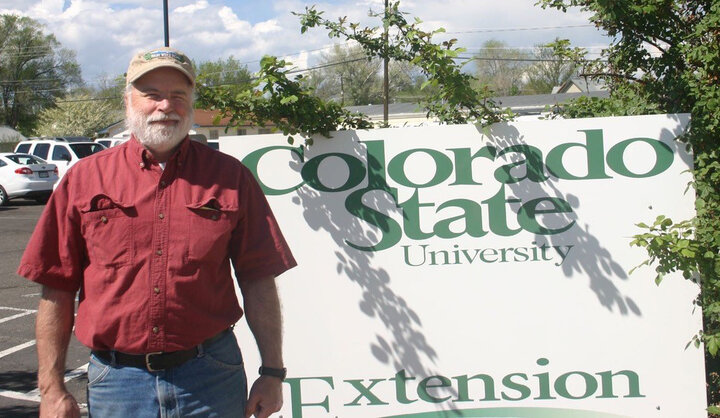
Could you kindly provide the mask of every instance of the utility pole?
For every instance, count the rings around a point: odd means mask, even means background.
[[[388,31],[389,29],[387,21],[388,15],[388,0],[385,0],[384,27],[384,58],[383,62],[384,76],[383,93],[384,91],[383,117],[385,127],[388,127],[389,113],[389,61],[388,52],[389,48],[388,41]]]
[[[168,0],[163,0],[164,18],[164,33],[165,47],[169,47],[170,46],[169,41],[169,33],[168,12]]]

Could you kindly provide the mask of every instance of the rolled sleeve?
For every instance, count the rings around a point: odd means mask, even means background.
[[[51,196],[39,220],[24,252],[17,273],[22,276],[32,281],[54,288],[67,291],[78,291],[82,280],[82,266],[84,262],[84,247],[78,214],[71,202],[69,187],[70,171],[62,180]]]
[[[241,174],[241,186],[239,192],[239,218],[231,240],[230,256],[239,281],[279,275],[297,264],[274,216],[265,196],[255,179],[247,168],[243,167]]]

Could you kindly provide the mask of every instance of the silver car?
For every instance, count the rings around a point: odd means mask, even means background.
[[[42,203],[46,202],[53,190],[53,186],[58,180],[58,169],[56,165],[48,163],[36,156],[18,153],[0,153],[0,206],[5,205],[11,199],[19,198],[32,199]]]

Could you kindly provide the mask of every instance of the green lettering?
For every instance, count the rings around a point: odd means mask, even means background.
[[[605,179],[611,177],[606,174],[605,169],[604,152],[603,131],[599,130],[587,130],[579,131],[585,133],[585,144],[579,143],[567,143],[561,144],[553,148],[547,155],[546,164],[548,171],[559,179],[576,180]],[[566,151],[571,148],[580,148],[584,150],[586,158],[587,174],[583,176],[574,175],[568,172],[563,163],[563,158]]]
[[[510,184],[517,183],[525,179],[538,183],[542,182],[548,179],[544,172],[544,167],[542,151],[535,147],[528,145],[521,144],[519,145],[513,145],[502,150],[498,153],[497,158],[509,153],[514,152],[524,155],[525,159],[499,167],[494,174],[495,179],[501,183],[506,184]],[[525,165],[525,174],[521,177],[517,177],[512,174],[514,168]]]
[[[511,230],[507,224],[507,215],[506,204],[511,203],[516,203],[521,202],[521,200],[512,198],[506,200],[505,195],[505,186],[503,185],[496,195],[482,202],[488,204],[489,222],[490,229],[494,234],[502,236],[511,236],[516,234],[521,231],[521,228]]]
[[[417,391],[418,391],[418,396],[423,400],[427,402],[434,403],[441,403],[450,399],[452,396],[440,397],[432,396],[427,389],[444,388],[451,387],[451,382],[447,377],[441,376],[431,376],[424,379],[419,383]],[[430,384],[435,380],[439,382],[436,384]]]
[[[390,162],[388,166],[388,173],[393,180],[406,187],[419,188],[431,187],[439,184],[449,178],[453,170],[453,163],[447,156],[440,152],[432,149],[413,149],[397,154]],[[417,184],[408,179],[405,173],[405,164],[407,159],[414,153],[424,153],[430,156],[433,160],[435,164],[435,173],[432,179],[423,184]]]
[[[503,390],[501,394],[503,400],[517,401],[522,400],[528,398],[531,394],[531,390],[526,386],[520,383],[515,382],[511,379],[516,376],[521,378],[526,381],[528,380],[527,375],[522,373],[513,373],[504,377],[502,381],[503,385],[507,388],[519,392],[519,397],[512,397]]]
[[[379,242],[375,245],[363,246],[345,240],[345,243],[351,247],[361,251],[379,251],[390,248],[399,242],[402,237],[402,230],[399,224],[389,216],[367,206],[362,202],[362,198],[366,193],[380,190],[362,189],[353,192],[346,198],[345,205],[347,211],[352,215],[380,229],[382,236]],[[388,193],[392,197],[394,201],[397,201],[397,190],[393,189]]]
[[[403,211],[403,224],[406,236],[411,239],[418,240],[426,239],[435,235],[432,233],[422,231],[420,225],[420,208],[425,207],[433,207],[434,203],[423,203],[419,202],[419,192],[417,188],[412,196],[406,201],[399,205]]]
[[[322,192],[338,192],[348,190],[354,188],[364,180],[366,171],[365,167],[361,161],[350,155],[342,153],[328,153],[312,158],[303,165],[301,172],[302,177],[310,187]],[[341,159],[346,163],[349,173],[345,184],[336,188],[331,188],[324,185],[319,178],[318,170],[322,162],[327,158],[333,156]]]
[[[518,212],[517,218],[519,225],[528,232],[545,235],[549,235],[561,233],[572,227],[576,221],[569,221],[566,225],[556,229],[552,229],[541,226],[537,219],[537,215],[548,214],[567,213],[572,212],[572,208],[568,202],[560,198],[539,198],[524,203]],[[546,202],[551,205],[551,208],[540,209],[539,207]]]
[[[534,398],[538,400],[545,399],[557,399],[551,395],[550,390],[549,376],[548,372],[532,375],[538,378],[539,382],[539,386],[540,392],[539,396]],[[545,366],[549,364],[549,360],[545,358],[541,358],[537,360],[537,364],[541,366]]]
[[[609,167],[619,174],[631,178],[645,178],[657,175],[665,171],[672,165],[674,157],[673,152],[669,146],[658,140],[647,138],[632,138],[618,143],[609,150],[607,156],[607,162]],[[652,148],[655,154],[656,159],[655,164],[648,172],[641,174],[631,172],[627,167],[624,158],[624,153],[628,146],[635,142],[643,142],[649,144]]]
[[[480,401],[494,401],[499,400],[495,395],[494,379],[490,376],[485,374],[478,374],[471,377],[466,376],[468,375],[454,377],[453,379],[457,380],[458,384],[458,388],[457,399],[453,400],[456,402],[467,402],[472,400],[469,396],[469,389],[468,384],[470,380],[480,379],[483,382],[484,396]]]
[[[302,403],[301,384],[302,380],[320,380],[327,383],[333,390],[334,386],[332,377],[308,377],[306,378],[288,378],[284,381],[290,386],[290,393],[292,417],[303,418],[302,409],[303,407],[316,406],[323,407],[326,412],[330,413],[329,402],[329,398],[327,395],[323,401],[315,403]]]
[[[455,167],[455,181],[449,185],[482,185],[482,182],[476,182],[473,178],[473,161],[477,158],[486,158],[492,161],[494,161],[497,151],[496,147],[489,146],[485,146],[471,156],[470,153],[470,148],[462,148],[450,149],[448,150],[454,153]]]
[[[406,382],[409,380],[414,380],[415,377],[406,377],[406,372],[404,369],[397,372],[394,377],[389,379],[391,381],[395,381],[397,401],[403,404],[409,404],[417,401],[417,399],[410,400],[407,396]]]
[[[558,394],[560,396],[567,399],[584,399],[594,394],[598,387],[597,382],[593,376],[587,373],[579,371],[572,371],[562,375],[555,381],[554,386],[555,390]],[[579,375],[585,380],[585,392],[581,395],[575,396],[570,393],[567,388],[567,380],[573,375]]]
[[[375,395],[370,390],[378,383],[385,381],[387,379],[371,379],[370,383],[367,387],[363,385],[363,380],[345,380],[344,382],[350,383],[360,394],[351,402],[343,405],[348,406],[358,406],[360,405],[359,401],[363,398],[366,398],[368,401],[367,405],[388,405],[388,403],[382,401]]]
[[[449,239],[457,237],[466,233],[473,237],[481,237],[489,233],[483,229],[482,220],[482,209],[480,205],[473,201],[465,199],[453,199],[439,205],[436,212],[438,212],[446,208],[452,207],[456,207],[463,210],[463,214],[438,221],[434,226],[434,232],[439,238]],[[453,232],[450,227],[451,223],[464,219],[464,230],[457,232]]]
[[[628,370],[624,370],[619,372],[613,373],[610,371],[595,373],[601,377],[602,393],[598,398],[617,398],[613,389],[613,377],[620,375],[627,377],[628,389],[628,394],[624,396],[625,398],[646,397],[640,393],[639,376],[635,372]]]
[[[241,162],[253,173],[264,194],[271,196],[290,193],[300,188],[305,183],[303,182],[292,187],[284,189],[273,189],[265,184],[260,177],[258,170],[259,161],[264,155],[272,151],[279,150],[289,150],[290,152],[299,156],[302,162],[304,158],[304,154],[301,149],[287,146],[271,146],[254,151],[247,155]]]

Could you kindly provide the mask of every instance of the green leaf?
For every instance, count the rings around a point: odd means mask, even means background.
[[[664,277],[662,274],[658,274],[654,280],[656,285],[659,286],[661,283]]]
[[[294,95],[290,95],[290,96],[283,97],[280,101],[281,104],[295,103],[298,101],[298,97]]]
[[[708,405],[707,411],[708,413],[715,414],[720,414],[720,407],[713,405],[709,406]]]

